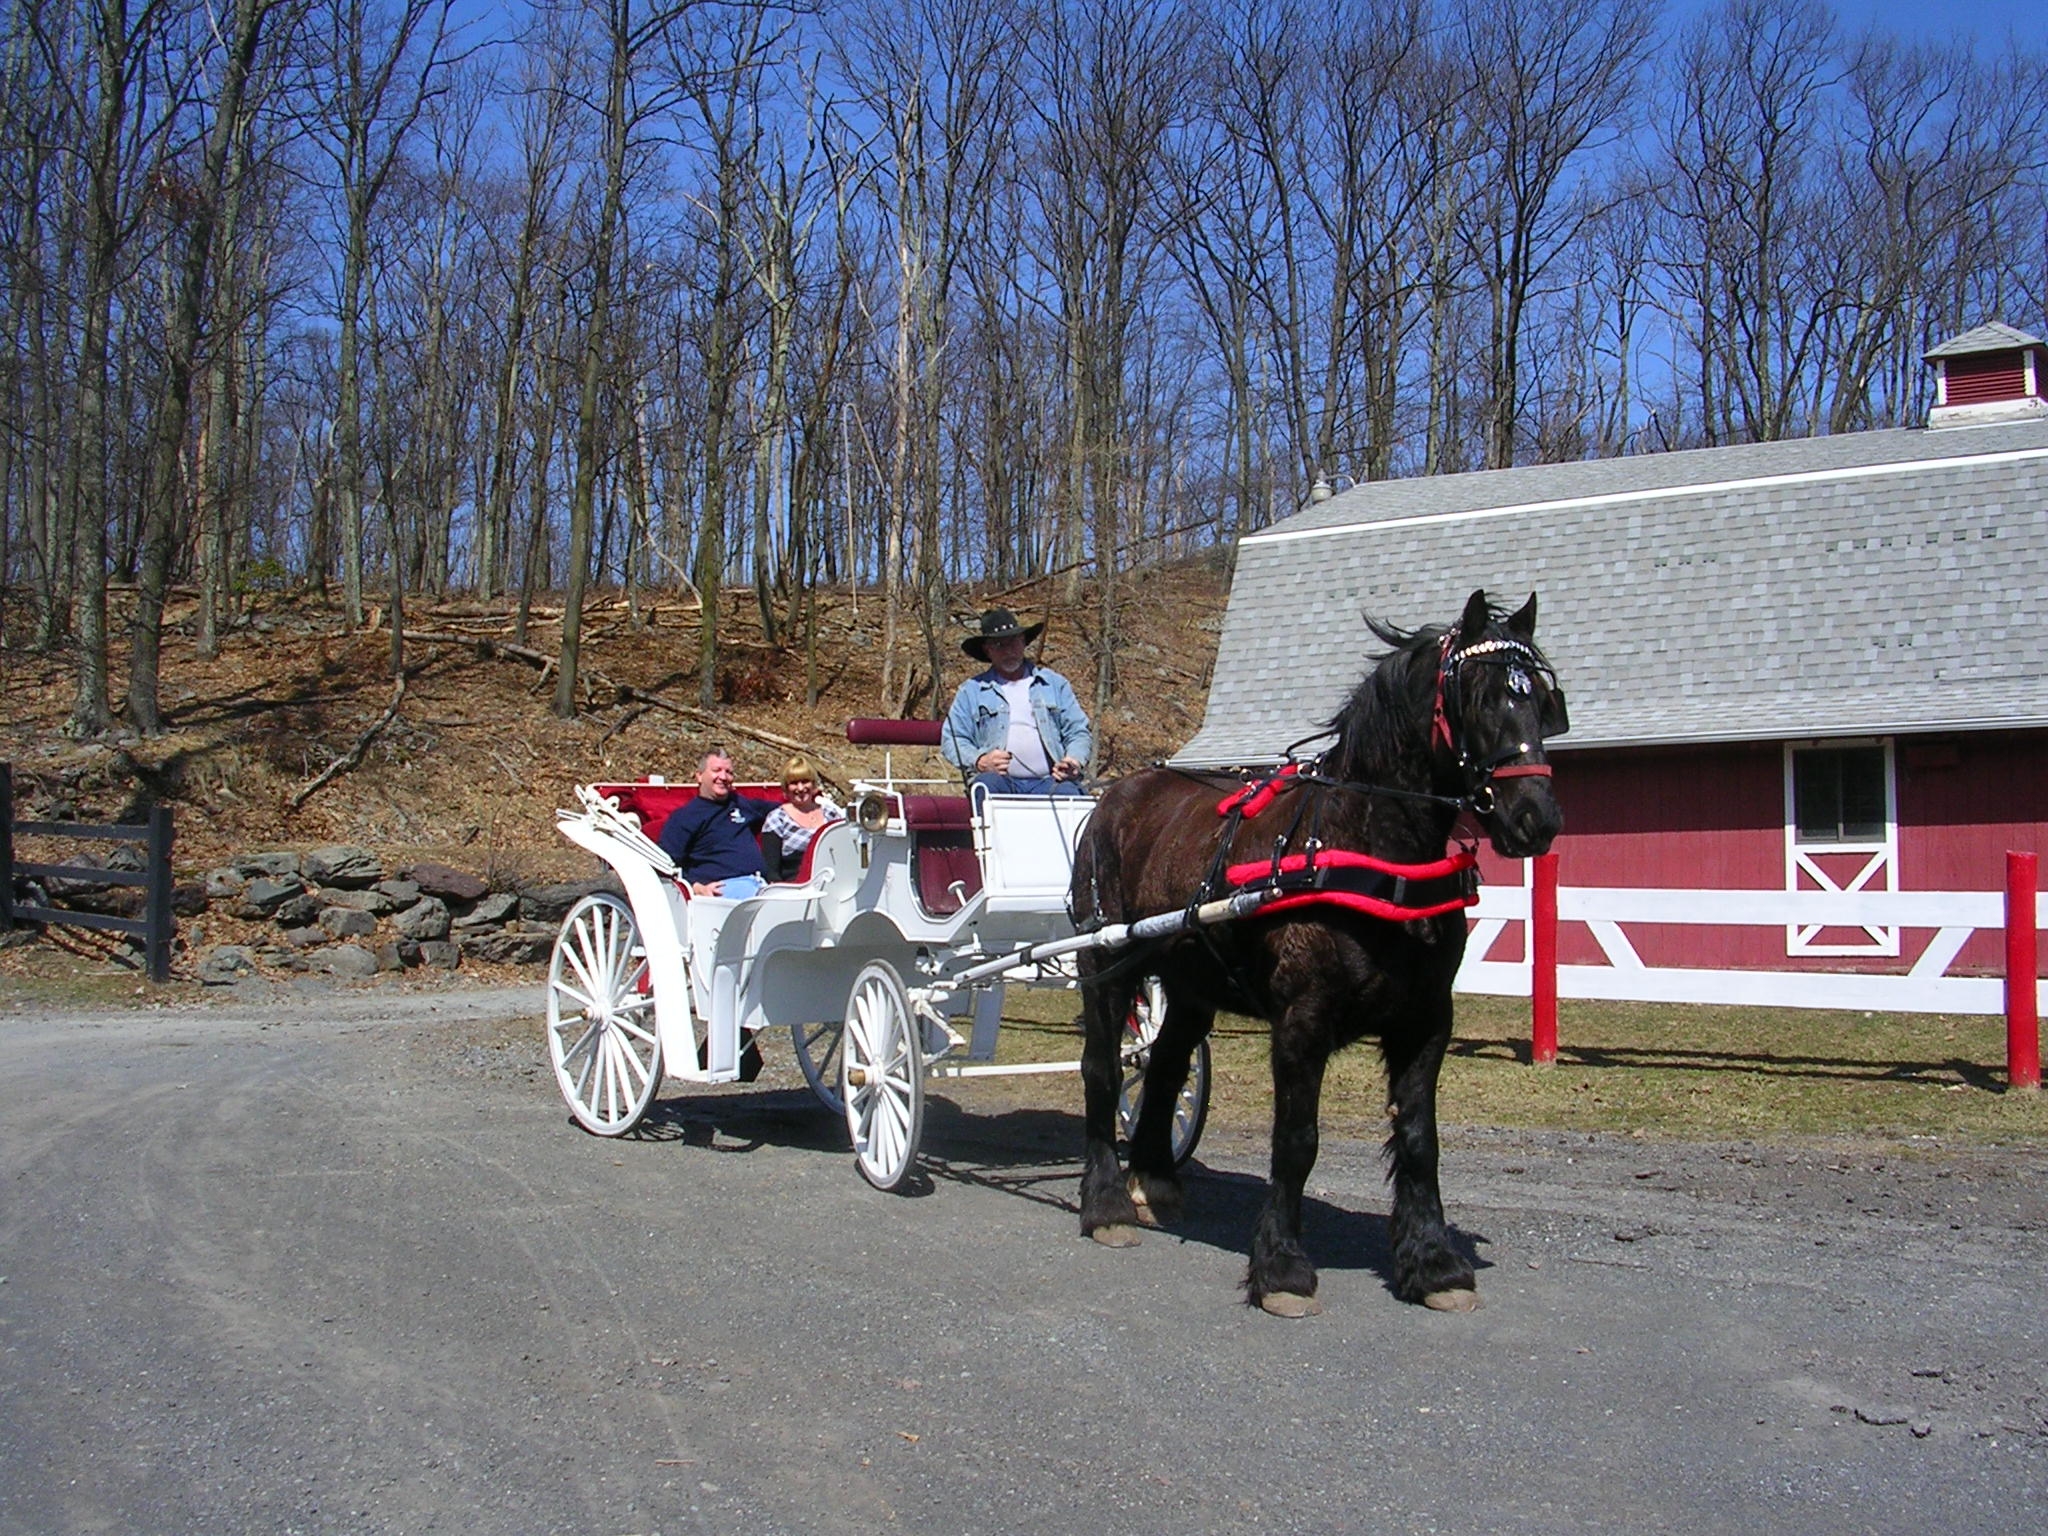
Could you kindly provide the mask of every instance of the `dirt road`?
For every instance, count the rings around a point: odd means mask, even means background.
[[[1452,1220],[1479,1259],[1484,1310],[1459,1318],[1399,1305],[1387,1294],[1383,1183],[1373,1147],[1326,1142],[1307,1219],[1328,1313],[1291,1324],[1245,1309],[1236,1290],[1264,1152],[1254,1140],[1207,1141],[1186,1230],[1116,1253],[1076,1237],[1074,1085],[1049,1084],[1037,1105],[997,1104],[963,1084],[931,1107],[922,1192],[887,1198],[859,1184],[836,1126],[795,1087],[785,1045],[763,1085],[665,1100],[644,1138],[604,1143],[571,1129],[538,1053],[537,994],[287,994],[198,1010],[0,1018],[0,1532],[723,1532],[1600,1531],[2032,1531],[2048,1499],[2048,1156],[1707,1146],[1464,1130],[1449,1134],[1443,1179]]]

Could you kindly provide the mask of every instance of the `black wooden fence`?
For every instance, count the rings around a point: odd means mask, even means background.
[[[155,981],[168,981],[174,932],[172,857],[174,830],[171,809],[161,805],[151,807],[146,823],[135,825],[102,825],[14,820],[10,764],[0,762],[0,930],[11,928],[17,920],[91,928],[141,937],[144,942],[148,976]],[[141,886],[144,891],[143,916],[134,918],[15,902],[14,883],[16,876],[90,881],[105,885]],[[102,868],[15,861],[13,840],[17,835],[137,843],[145,846],[145,869],[138,872]]]

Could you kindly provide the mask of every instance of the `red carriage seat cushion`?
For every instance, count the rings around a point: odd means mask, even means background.
[[[902,795],[901,800],[905,824],[913,833],[960,832],[968,831],[972,827],[971,805],[966,796]]]
[[[955,887],[970,897],[981,890],[982,874],[971,837],[972,815],[970,802],[965,796],[904,794],[900,798],[904,821],[913,838],[912,864],[917,897],[926,914],[941,918],[959,910],[963,903]],[[847,740],[854,745],[897,747],[938,747],[942,738],[942,723],[934,720],[863,717],[848,719]]]
[[[811,858],[817,857],[817,838],[812,838],[803,848],[803,858],[797,859],[797,872],[787,879],[791,885],[802,885],[811,878]],[[819,827],[820,832],[826,827]]]
[[[934,917],[950,916],[963,905],[962,895],[954,891],[956,884],[968,899],[981,891],[982,873],[970,830],[956,830],[915,832],[913,840],[913,869],[918,900],[925,912]]]
[[[941,741],[941,722],[935,720],[856,717],[847,722],[847,740],[853,745],[903,746],[937,747]]]

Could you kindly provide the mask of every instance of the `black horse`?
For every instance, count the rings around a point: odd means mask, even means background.
[[[1505,617],[1477,591],[1454,627],[1406,632],[1368,618],[1372,634],[1389,647],[1330,725],[1334,741],[1317,759],[1296,762],[1254,791],[1238,778],[1151,767],[1105,791],[1078,845],[1070,902],[1083,929],[1177,911],[1250,883],[1287,889],[1277,908],[1133,949],[1084,953],[1086,1153],[1080,1196],[1081,1230],[1111,1247],[1137,1242],[1136,1226],[1175,1218],[1183,1195],[1169,1145],[1172,1112],[1193,1052],[1220,1008],[1269,1020],[1275,1097],[1269,1194],[1251,1243],[1247,1300],[1286,1317],[1318,1312],[1316,1271],[1300,1240],[1302,1190],[1317,1156],[1319,1096],[1330,1053],[1369,1034],[1379,1039],[1390,1085],[1393,1288],[1401,1298],[1449,1311],[1478,1306],[1473,1270],[1449,1239],[1439,1194],[1436,1083],[1453,1025],[1452,983],[1465,949],[1472,850],[1448,851],[1458,817],[1469,812],[1505,858],[1542,854],[1562,828],[1543,740],[1566,729],[1563,695],[1533,638],[1537,599]],[[1121,1046],[1139,977],[1158,975],[1167,1000],[1123,1177],[1115,1150]]]

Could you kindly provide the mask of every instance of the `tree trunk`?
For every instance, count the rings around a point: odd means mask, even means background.
[[[166,340],[165,376],[145,490],[143,554],[133,628],[126,714],[136,729],[152,734],[162,729],[159,681],[163,613],[186,488],[183,459],[191,412],[191,384],[220,207],[213,197],[202,197],[185,231],[183,259]],[[272,0],[236,0],[227,54],[204,153],[201,185],[227,199],[228,166],[242,114],[242,98]]]
[[[582,608],[588,579],[594,532],[594,506],[600,450],[601,387],[611,324],[615,244],[623,217],[628,133],[628,88],[632,63],[631,41],[622,9],[615,11],[610,46],[607,102],[604,129],[604,180],[592,254],[592,294],[590,314],[583,339],[574,472],[570,502],[570,542],[564,582],[564,612],[553,711],[559,718],[573,718],[576,708]]]
[[[122,140],[126,115],[130,53],[126,0],[102,0],[92,13],[94,53],[99,89],[87,174],[84,244],[84,309],[78,355],[79,388],[76,431],[67,487],[73,551],[74,633],[77,650],[74,698],[66,729],[71,736],[96,736],[111,728],[107,647],[107,515],[104,453],[107,426],[108,346],[121,242]]]

